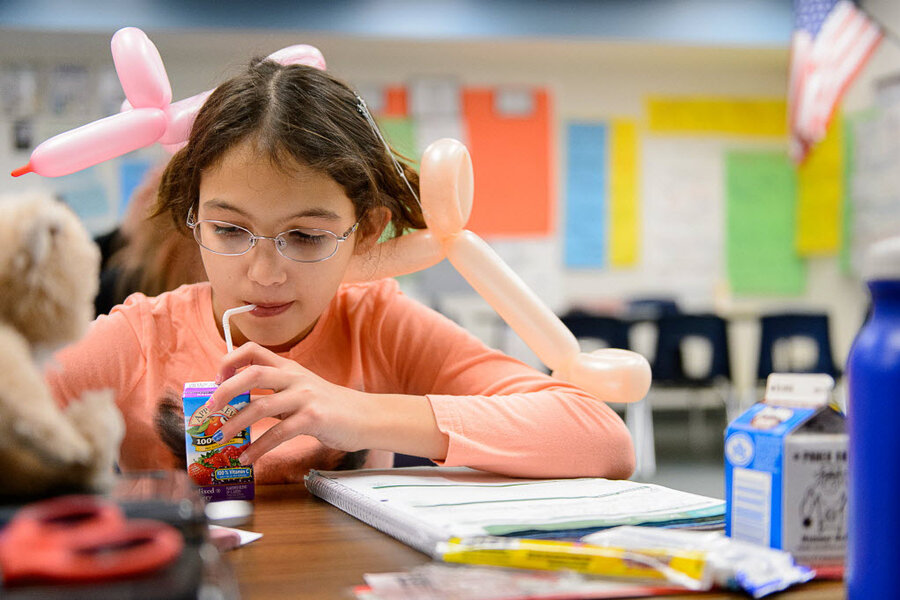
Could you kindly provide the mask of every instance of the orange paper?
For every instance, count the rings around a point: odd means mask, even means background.
[[[526,115],[500,115],[495,110],[495,91],[483,89],[468,89],[463,91],[463,106],[468,145],[474,168],[474,199],[471,217],[466,228],[484,237],[549,235],[552,225],[551,154],[552,156],[549,98],[545,90],[533,90],[533,111]]]
[[[405,87],[399,86],[391,86],[384,89],[384,107],[378,116],[391,117],[406,117],[408,113],[408,108],[407,93]]]

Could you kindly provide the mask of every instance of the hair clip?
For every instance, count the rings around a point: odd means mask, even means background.
[[[357,104],[356,108],[364,117],[384,147],[395,166],[399,175],[403,180],[421,208],[421,203],[417,194],[408,180],[402,166],[395,156],[388,143],[382,134],[375,121],[372,117],[363,98],[356,93]]]

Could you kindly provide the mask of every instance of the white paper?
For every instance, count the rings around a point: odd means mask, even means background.
[[[850,188],[853,204],[851,221],[852,225],[851,265],[854,272],[859,274],[869,245],[882,239],[900,234],[900,133],[900,103],[885,109],[874,109],[869,117],[855,117],[851,121],[854,144],[853,168],[851,174]]]
[[[411,115],[415,117],[457,117],[461,114],[460,87],[458,81],[453,78],[443,77],[419,77],[410,82],[409,87]]]
[[[459,141],[465,145],[467,141],[464,124],[461,117],[453,115],[446,116],[436,115],[425,115],[417,118],[415,126],[415,141],[417,154],[421,156],[430,144],[442,138],[451,138]]]
[[[462,598],[469,600],[505,600],[551,598],[555,600],[609,598],[643,597],[666,593],[684,592],[683,588],[656,586],[636,583],[605,581],[568,572],[545,572],[472,566],[449,565],[434,563],[413,568],[409,572],[366,574],[364,579],[370,588],[357,591],[357,598],[369,600],[454,600]]]
[[[210,531],[216,530],[234,532],[238,534],[240,540],[236,547],[243,546],[261,538],[264,534],[260,533],[233,528],[210,524],[209,527]]]
[[[530,89],[522,88],[505,87],[497,89],[494,98],[494,109],[497,114],[508,118],[519,117],[529,117],[534,113],[535,107],[534,92]]]
[[[677,297],[701,304],[712,299],[716,283],[724,278],[723,256],[724,252],[723,232],[725,227],[724,216],[723,149],[720,141],[688,140],[682,138],[649,139],[643,143],[642,211],[643,215],[642,252],[642,269],[646,278]]]
[[[0,102],[4,114],[13,117],[30,117],[38,111],[37,100],[37,72],[33,67],[22,65],[0,67]]]
[[[93,113],[92,108],[92,89],[89,70],[84,66],[63,64],[55,66],[49,78],[48,110],[54,115],[70,115],[85,116]]]
[[[421,468],[319,473],[397,510],[444,531],[447,537],[501,534],[508,530],[549,528],[571,529],[687,519],[725,510],[723,501],[650,484],[597,478],[542,480],[514,479],[465,468]]]

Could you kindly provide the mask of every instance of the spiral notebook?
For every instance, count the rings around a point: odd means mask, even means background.
[[[721,500],[675,490],[653,484],[596,478],[556,479],[518,479],[461,467],[409,467],[404,468],[339,471],[311,471],[304,480],[310,492],[369,525],[426,554],[432,555],[436,544],[452,537],[491,535],[537,538],[572,539],[603,529],[621,525],[643,525],[664,527],[721,528],[724,523],[725,502]]]

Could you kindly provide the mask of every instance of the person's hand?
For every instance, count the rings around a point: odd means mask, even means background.
[[[255,343],[247,342],[227,355],[222,361],[217,379],[221,384],[206,404],[212,412],[220,411],[232,398],[249,390],[258,389],[273,389],[273,394],[256,397],[233,417],[226,421],[220,430],[223,439],[230,439],[241,430],[265,417],[274,417],[281,420],[251,444],[240,458],[242,464],[250,464],[280,444],[298,435],[304,434],[316,437],[325,445],[339,450],[354,451],[361,449],[360,438],[367,410],[365,393],[330,383],[293,361],[279,356]]]

